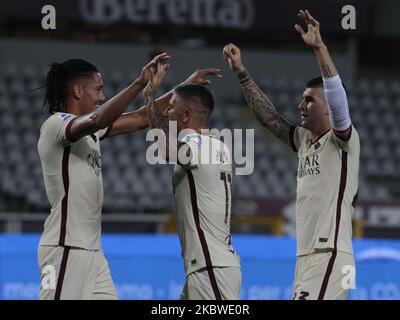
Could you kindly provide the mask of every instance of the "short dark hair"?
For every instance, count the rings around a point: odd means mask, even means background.
[[[181,97],[186,100],[197,100],[198,104],[201,108],[200,113],[204,113],[207,121],[212,113],[214,108],[214,99],[210,91],[205,87],[201,85],[196,85],[190,84],[188,85],[180,85],[175,88],[175,93]]]
[[[323,80],[321,76],[317,76],[309,80],[306,84],[306,88],[312,88],[323,87]]]
[[[317,76],[317,77],[310,79],[306,84],[306,88],[313,88],[324,87],[323,80],[321,76]],[[342,85],[346,93],[347,93],[347,90],[343,82],[342,81]]]
[[[99,70],[92,64],[84,60],[78,59],[71,59],[61,63],[52,63],[46,77],[45,86],[46,91],[43,106],[48,105],[49,114],[56,112],[64,111],[66,96],[66,91],[67,85],[74,81],[88,77],[93,73]]]

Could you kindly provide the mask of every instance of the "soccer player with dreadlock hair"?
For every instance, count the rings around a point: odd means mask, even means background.
[[[69,60],[62,63],[53,63],[47,75],[45,86],[45,102],[48,106],[50,115],[41,127],[38,148],[41,161],[46,191],[51,207],[51,213],[45,223],[38,250],[38,261],[42,274],[40,293],[40,299],[118,299],[109,268],[101,247],[101,212],[103,200],[101,165],[100,140],[115,135],[134,132],[148,126],[148,118],[146,108],[122,114],[125,110],[147,84],[151,70],[158,63],[164,63],[170,58],[166,52],[155,57],[143,68],[138,78],[128,87],[106,102],[103,92],[103,80],[97,68],[87,61],[76,59]],[[217,69],[205,69],[194,72],[184,83],[208,84],[209,80],[204,80],[203,76],[218,73]],[[155,101],[155,107],[164,111],[172,95],[171,91]],[[56,279],[51,279],[52,272]]]

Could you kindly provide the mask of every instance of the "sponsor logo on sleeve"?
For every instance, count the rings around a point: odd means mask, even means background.
[[[58,116],[62,121],[65,121],[71,117],[71,115],[66,113],[59,113]]]

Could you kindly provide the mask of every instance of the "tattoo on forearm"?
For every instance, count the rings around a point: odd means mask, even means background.
[[[321,69],[323,77],[326,78],[332,77],[332,73],[329,67],[330,66],[325,65],[327,66],[321,66]]]
[[[145,95],[145,103],[151,128],[158,128],[162,130],[167,134],[168,134],[168,121],[161,113],[156,110],[155,105],[154,99],[151,95],[147,95],[146,97]]]
[[[161,156],[168,160],[170,154],[175,154],[177,150],[169,151],[170,145],[174,146],[175,144],[170,142],[169,129],[169,122],[167,118],[156,108],[154,99],[152,95],[145,94],[144,100],[147,111],[148,116],[150,125],[151,128],[155,128],[160,129],[164,132],[166,139],[165,141],[166,145],[161,144],[162,149],[161,150]]]
[[[293,125],[279,114],[269,99],[264,94],[253,80],[246,70],[238,74],[239,81],[246,100],[252,111],[261,124],[268,129],[278,138],[287,145],[291,146],[290,137],[290,131]]]
[[[245,70],[238,74],[239,81],[241,86],[244,87],[248,85],[252,80],[247,70]]]

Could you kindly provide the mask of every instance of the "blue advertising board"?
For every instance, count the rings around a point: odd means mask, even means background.
[[[178,299],[185,279],[179,241],[177,235],[161,234],[105,234],[102,241],[105,255],[109,263],[112,275],[120,299]],[[285,237],[233,235],[233,243],[241,257],[243,276],[241,299],[266,300],[290,299],[294,275],[296,243],[294,238]],[[354,244],[357,271],[355,287],[350,292],[349,299],[400,299],[400,240],[389,240],[355,239]],[[37,247],[40,235],[34,234],[20,235],[0,234],[0,299],[38,299],[40,272],[37,262]]]

